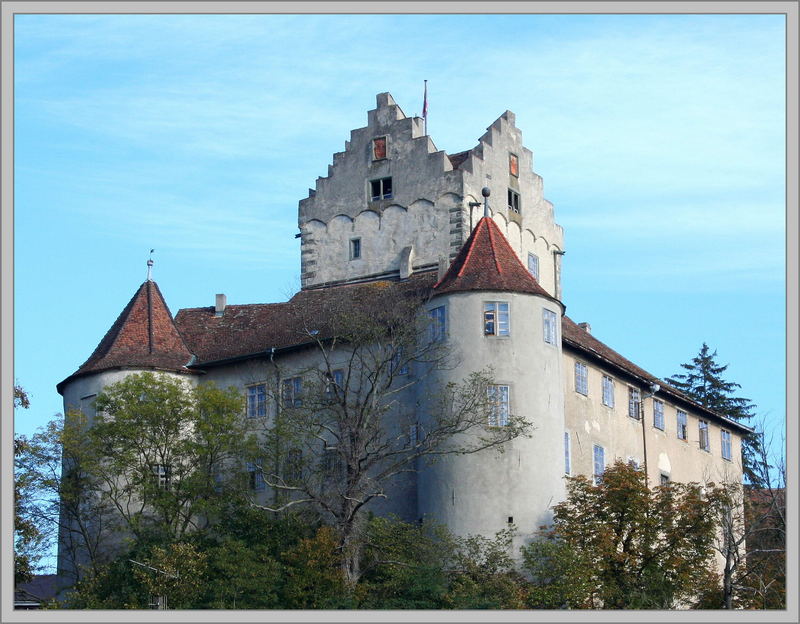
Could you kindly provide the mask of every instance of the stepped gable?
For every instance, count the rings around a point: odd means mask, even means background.
[[[197,358],[192,367],[198,367],[233,360],[269,356],[271,349],[280,350],[298,348],[330,335],[330,317],[338,310],[346,310],[358,306],[372,307],[379,315],[382,303],[400,295],[414,296],[423,299],[429,297],[436,273],[419,273],[401,281],[383,280],[298,291],[288,302],[261,304],[227,305],[222,315],[216,316],[214,306],[179,310],[174,322],[189,347]]]
[[[562,341],[565,346],[571,347],[625,372],[631,376],[647,383],[658,383],[662,392],[718,419],[730,426],[745,432],[752,432],[750,428],[728,418],[701,405],[679,390],[641,368],[612,349],[582,328],[567,316],[562,316]]]
[[[464,291],[499,291],[528,293],[540,295],[556,301],[552,296],[543,289],[520,261],[496,223],[490,217],[482,217],[443,277],[434,287],[435,293],[439,294]]]
[[[176,327],[167,305],[156,283],[148,280],[141,285],[85,363],[72,375],[56,386],[59,392],[66,382],[74,377],[115,368],[137,368],[154,369],[177,372],[190,372],[186,367],[192,356]]]

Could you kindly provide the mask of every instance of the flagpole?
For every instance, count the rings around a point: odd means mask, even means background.
[[[424,96],[422,113],[423,119],[424,129],[424,133],[427,137],[428,134],[427,127],[427,111],[428,107],[427,102],[427,80],[424,80]]]

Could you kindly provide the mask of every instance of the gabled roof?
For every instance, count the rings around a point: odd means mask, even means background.
[[[495,291],[518,292],[536,294],[555,300],[552,296],[543,289],[520,261],[496,223],[490,217],[483,217],[478,223],[443,277],[434,287],[435,293],[439,294],[466,291]]]
[[[176,327],[166,303],[156,283],[148,280],[141,285],[89,358],[75,373],[60,383],[57,388],[60,393],[65,383],[75,377],[115,368],[142,368],[181,372],[189,372],[186,367],[192,355]]]

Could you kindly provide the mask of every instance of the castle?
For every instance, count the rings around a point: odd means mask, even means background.
[[[458,366],[425,372],[429,377],[404,399],[413,418],[429,385],[457,381],[470,371],[492,366],[496,427],[510,414],[522,414],[536,425],[533,435],[512,440],[503,454],[481,453],[446,457],[407,476],[380,509],[411,521],[427,516],[444,523],[455,533],[491,535],[511,524],[531,530],[549,521],[551,506],[565,497],[564,475],[598,476],[618,457],[645,468],[651,486],[670,480],[689,482],[724,476],[741,482],[741,439],[750,429],[701,406],[596,339],[587,323],[575,323],[563,313],[561,258],[564,252],[563,230],[555,221],[553,207],[544,197],[542,179],[533,170],[533,153],[524,146],[512,112],[505,111],[470,150],[450,155],[436,148],[419,117],[407,117],[388,93],[381,93],[365,127],[353,130],[343,152],[335,153],[328,172],[299,204],[302,290],[285,303],[231,305],[219,293],[213,306],[183,309],[173,317],[156,283],[147,277],[85,363],[57,386],[66,408],[92,413],[94,397],[105,387],[136,371],[155,370],[196,382],[202,380],[240,388],[247,401],[247,418],[271,418],[279,407],[263,400],[279,362],[284,377],[278,381],[289,392],[302,393],[302,379],[292,372],[313,367],[317,356],[298,321],[297,310],[324,310],[329,300],[368,290],[377,283],[386,289],[417,288],[427,293],[423,306],[439,337],[459,352]],[[423,375],[412,366],[401,374]]]

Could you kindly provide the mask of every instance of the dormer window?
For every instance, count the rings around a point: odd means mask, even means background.
[[[372,154],[373,160],[382,160],[387,158],[387,139],[384,135],[383,137],[375,137],[372,142]]]
[[[508,188],[508,209],[514,212],[520,213],[521,201],[520,194],[513,190],[514,189]]]
[[[511,176],[518,177],[519,175],[518,158],[516,154],[510,153],[509,156],[509,172]]]
[[[384,199],[392,199],[392,178],[390,177],[370,181],[370,194],[372,202]]]

